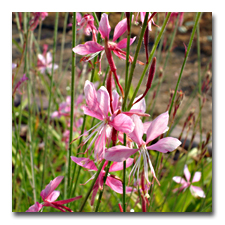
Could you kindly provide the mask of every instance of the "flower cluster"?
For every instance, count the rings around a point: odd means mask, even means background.
[[[93,205],[98,189],[102,190],[105,184],[110,188],[117,193],[122,194],[134,192],[139,192],[142,200],[142,209],[146,212],[146,204],[149,204],[148,197],[148,192],[155,180],[160,186],[160,177],[156,174],[153,161],[150,152],[155,151],[162,153],[170,153],[179,147],[182,143],[177,138],[171,137],[163,137],[163,134],[169,130],[169,115],[168,111],[162,113],[152,120],[142,123],[142,117],[150,118],[150,115],[146,113],[146,108],[145,97],[151,86],[155,72],[156,62],[156,57],[153,58],[148,78],[145,92],[134,99],[132,106],[128,109],[123,107],[124,94],[127,94],[119,80],[112,52],[118,57],[125,60],[128,53],[121,49],[127,48],[127,38],[117,41],[127,30],[129,26],[127,17],[120,21],[115,27],[112,40],[110,41],[110,36],[111,28],[109,24],[108,15],[103,13],[97,29],[94,24],[94,17],[89,14],[85,14],[82,18],[81,14],[77,13],[77,22],[78,30],[88,36],[92,34],[92,41],[88,41],[83,44],[79,44],[71,49],[73,52],[82,56],[81,61],[90,62],[94,57],[98,56],[99,70],[99,75],[101,72],[101,60],[105,53],[109,67],[109,71],[106,75],[106,84],[97,88],[92,81],[86,80],[84,84],[84,95],[80,95],[75,102],[74,118],[76,118],[74,124],[70,124],[71,102],[71,97],[69,96],[59,105],[58,110],[52,113],[51,118],[61,118],[62,116],[66,118],[67,128],[63,134],[63,138],[67,146],[85,135],[85,137],[78,148],[85,146],[84,152],[80,153],[88,157],[69,156],[71,160],[78,165],[86,169],[91,173],[98,171],[98,178],[95,172],[87,182],[83,185],[94,179],[92,190],[91,205]],[[41,193],[42,203],[37,202],[28,209],[27,212],[35,212],[39,211],[44,207],[53,207],[61,211],[73,211],[64,205],[65,204],[74,201],[82,197],[82,196],[60,201],[54,201],[59,197],[59,192],[55,190],[64,177],[59,176],[49,183]],[[197,172],[190,183],[190,173],[185,165],[184,175],[185,174],[187,181],[180,177],[173,177],[174,181],[183,185],[179,190],[185,190],[188,186],[193,194],[204,198],[204,192],[199,188],[191,184],[200,180],[201,173]],[[69,143],[69,127],[74,126],[73,132],[78,132],[78,128],[82,125],[83,121],[78,115],[80,114],[79,109],[82,109],[82,113],[98,120],[96,124]],[[38,59],[37,68],[42,73],[48,73],[53,69],[58,69],[57,65],[52,63],[51,53],[47,51],[47,47],[45,44],[43,54],[38,54]],[[129,167],[132,167],[129,176],[128,186],[124,188],[124,184],[120,178],[110,173],[117,171],[124,170]],[[149,14],[147,19],[148,23],[144,40],[146,44],[148,40],[148,32],[151,31],[151,24],[154,24],[153,17],[156,13]],[[96,33],[104,41],[103,45],[97,42]],[[142,24],[147,13],[140,13]],[[134,59],[130,54],[128,58],[129,63],[133,63]],[[130,46],[134,43],[136,36],[130,39]],[[134,60],[141,65],[145,65],[140,61]],[[113,75],[116,83],[113,86]],[[119,94],[115,87],[119,87]],[[148,54],[146,51],[146,57],[148,61]],[[98,168],[101,162],[102,168]],[[37,18],[42,15],[36,15]]]

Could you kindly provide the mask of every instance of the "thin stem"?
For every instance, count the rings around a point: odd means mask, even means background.
[[[123,103],[123,109],[126,104],[126,103],[128,96],[132,80],[134,71],[136,64],[137,58],[141,47],[143,36],[144,38],[144,34],[147,27],[147,23],[149,12],[147,12],[145,16],[145,18],[142,28],[141,32],[137,46],[133,61],[131,65],[129,76],[128,83],[127,81],[127,86],[125,91],[125,95]]]
[[[75,85],[74,87],[75,81],[75,77],[76,59],[76,55],[72,50],[72,64],[71,89],[71,104],[70,121],[70,132],[69,143],[73,142],[72,141],[73,135],[73,127],[74,109],[74,91]],[[76,12],[74,12],[73,15],[73,25],[72,30],[73,34],[72,41],[72,46],[75,46],[76,44]],[[69,164],[68,165],[68,186],[70,186],[70,176],[71,158],[70,158],[72,150],[72,144],[70,144],[69,147],[68,154],[68,159],[67,159]]]
[[[130,65],[129,61],[130,49],[130,43],[131,31],[130,33],[131,28],[132,16],[132,12],[130,12],[129,15],[130,16],[126,18],[131,20],[127,21],[127,29],[128,30],[127,37],[127,43],[126,56],[126,60],[125,75],[125,90],[127,89],[128,81],[129,63]],[[125,106],[126,106],[124,103],[123,107],[123,111]]]
[[[98,212],[99,206],[101,202],[101,200],[103,193],[105,184],[108,174],[109,169],[110,167],[111,161],[108,161],[108,163],[105,171],[105,175],[103,179],[103,187],[99,195],[98,201],[96,207],[95,212]]]
[[[50,80],[49,100],[48,106],[47,119],[46,129],[45,138],[45,146],[43,160],[43,171],[42,175],[41,190],[42,190],[44,182],[45,175],[46,161],[47,157],[46,156],[46,151],[48,151],[48,155],[49,155],[48,144],[48,138],[49,140],[48,134],[50,119],[50,109],[52,97],[53,78],[54,67],[52,66],[52,68]],[[57,39],[58,21],[58,12],[56,12],[55,21],[54,34],[53,51],[53,52],[52,64],[53,66],[55,61],[56,43]]]
[[[136,88],[132,97],[128,106],[128,111],[132,106],[133,101],[136,96],[141,84],[144,77],[149,66],[154,55],[154,53],[160,40],[163,33],[165,29],[167,23],[171,14],[171,12],[169,12],[166,17],[166,19],[165,19],[159,34],[153,47],[148,60],[148,64],[146,64],[146,65],[140,79],[138,84]]]
[[[105,162],[105,159],[103,159],[96,174],[95,175],[94,179],[93,179],[90,187],[89,188],[87,193],[81,206],[79,211],[80,213],[83,209],[86,203],[89,196],[92,191],[94,185],[102,169]]]
[[[169,48],[167,54],[163,68],[163,76],[160,83],[159,83],[156,94],[153,105],[151,110],[150,115],[152,115],[156,102],[159,92],[160,88],[162,83],[165,78],[165,75],[167,63],[172,49],[174,41],[178,26],[179,18],[180,15],[178,15],[178,18],[177,18],[173,34],[172,35]],[[162,41],[163,43],[163,40]]]
[[[185,56],[182,66],[178,79],[174,93],[169,110],[169,114],[170,116],[175,99],[176,95],[179,85],[182,75],[187,59],[190,51],[191,47],[194,37],[197,26],[201,15],[201,12],[198,12],[196,15],[196,17],[194,27],[193,27],[191,36],[188,46]],[[169,131],[168,132],[169,134]]]

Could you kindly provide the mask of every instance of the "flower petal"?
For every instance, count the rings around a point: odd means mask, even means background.
[[[122,113],[121,113],[117,115],[113,120],[108,123],[113,126],[115,129],[124,133],[129,133],[133,131],[135,125],[134,124],[131,118],[128,116]]]
[[[139,117],[140,116],[134,115],[131,117],[135,125],[135,126],[132,132],[130,134],[129,132],[129,137],[140,146],[142,143],[143,145],[143,142],[142,138],[144,130],[142,121],[141,120]]]
[[[194,176],[192,180],[192,183],[197,182],[201,179],[201,172],[195,172]]]
[[[110,176],[108,176],[106,181],[106,185],[107,185],[114,191],[120,194],[123,194],[123,185],[121,181]],[[126,187],[126,193],[131,193],[133,189],[132,187]]]
[[[85,95],[86,103],[89,109],[95,111],[99,111],[99,105],[97,99],[97,93],[94,86],[90,81],[86,80],[85,82],[84,91]]]
[[[72,156],[71,155],[71,159],[77,164],[82,167],[86,168],[90,170],[94,170],[97,171],[97,168],[93,161],[88,158],[84,158],[80,157],[80,158]]]
[[[135,110],[133,109],[139,110],[144,113],[145,113],[146,109],[146,105],[145,98],[142,99],[131,107],[131,110]],[[137,101],[142,95],[143,94],[140,95],[134,99],[133,103]]]
[[[38,60],[43,64],[41,65],[46,65],[46,61],[45,57],[41,54],[38,54]]]
[[[127,18],[126,18],[122,20],[116,25],[116,26],[114,30],[113,42],[115,42],[127,29]]]
[[[44,206],[38,202],[37,201],[34,205],[30,206],[28,210],[25,212],[37,212]]]
[[[186,178],[186,179],[189,183],[191,176],[191,175],[188,169],[187,165],[185,165],[184,168],[184,174]]]
[[[49,202],[52,202],[56,200],[59,196],[60,195],[60,191],[53,191],[45,200]]]
[[[127,38],[124,38],[124,39],[120,41],[117,45],[118,48],[121,49],[128,47],[127,46]],[[130,44],[131,46],[136,39],[136,37],[132,38],[130,38]]]
[[[123,162],[112,162],[114,163],[110,166],[109,171],[109,172],[120,171],[118,170],[123,170]],[[134,160],[133,158],[128,158],[126,161],[126,168],[127,168],[132,165],[132,164]]]
[[[108,15],[104,13],[103,12],[101,19],[99,23],[99,29],[98,29],[100,33],[102,38],[105,39],[105,37],[109,38],[109,34],[111,30],[111,28],[109,24]]]
[[[82,195],[72,198],[64,200],[59,201],[55,201],[55,203],[63,205],[61,204],[65,204],[79,199],[82,198]]]
[[[110,99],[109,94],[107,90],[104,86],[100,86],[102,87],[97,91],[97,100],[99,104],[99,108],[104,116],[104,118],[107,118],[108,116],[108,114],[110,110]]]
[[[162,139],[161,139],[156,143],[152,145],[148,146],[147,145],[147,149],[152,150],[154,150],[164,153],[170,152],[176,149],[181,143],[178,139],[171,137],[167,137]]]
[[[143,124],[144,128],[144,132],[146,135],[146,133],[152,122],[153,121],[147,121],[149,122],[144,122]]]
[[[104,51],[104,47],[100,45],[94,41],[89,41],[84,44],[80,44],[75,47],[71,50],[74,50],[72,51],[80,55],[84,55],[91,54],[102,51],[103,49]]]
[[[88,115],[92,117],[94,117],[100,120],[103,120],[103,116],[97,112],[90,110],[88,107],[84,106],[82,107],[84,108],[82,108],[84,112],[84,114]]]
[[[115,146],[106,150],[105,152],[105,156],[104,158],[108,161],[122,162],[129,158],[132,155],[138,151],[138,149],[132,149],[125,146],[124,146],[119,145]]]
[[[146,134],[147,138],[146,143],[148,143],[156,138],[163,133],[167,128],[169,117],[168,111],[164,113],[163,113],[153,120],[150,127],[148,129]]]
[[[190,190],[193,196],[196,196],[194,197],[198,196],[202,198],[205,198],[205,195],[203,190],[199,187],[191,185],[190,188]]]
[[[46,186],[44,190],[42,190],[40,196],[42,197],[43,201],[56,189],[64,177],[65,176],[59,176],[54,179],[55,180],[50,181],[50,183]]]
[[[174,182],[175,181],[177,183],[186,184],[187,183],[182,177],[178,176],[175,176],[172,178]]]
[[[52,61],[52,56],[51,52],[47,52],[46,57],[46,61],[47,65],[51,63]]]

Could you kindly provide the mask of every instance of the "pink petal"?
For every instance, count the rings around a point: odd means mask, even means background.
[[[134,128],[134,124],[131,118],[128,116],[122,113],[118,114],[113,120],[114,121],[110,121],[109,124],[113,126],[115,129],[124,133],[128,133],[132,132]]]
[[[116,26],[114,30],[113,42],[115,42],[127,29],[127,18],[126,18],[122,20],[116,25]]]
[[[77,46],[72,49],[73,51],[74,52],[80,55],[85,55],[94,53],[99,52],[105,49],[104,48],[104,47],[100,45],[94,41],[89,41],[84,44],[77,45]]]
[[[113,98],[112,105],[114,112],[119,108],[120,102],[120,97],[116,90],[113,90],[112,95],[112,100]]]
[[[111,30],[111,28],[109,24],[108,15],[104,13],[103,12],[101,19],[99,23],[99,29],[98,29],[100,33],[102,38],[105,39],[106,36],[109,40],[109,34]]]
[[[60,112],[56,111],[52,113],[51,118],[57,118],[55,117],[59,118],[60,116],[59,117],[59,113]]]
[[[94,111],[98,111],[99,107],[97,99],[97,93],[94,86],[90,81],[86,80],[85,82],[84,91],[85,95],[86,103],[89,109]]]
[[[109,176],[108,176],[106,181],[106,185],[107,185],[114,191],[120,194],[123,194],[123,185],[121,181]],[[133,188],[129,187],[126,187],[126,193],[131,193]]]
[[[123,55],[116,50],[113,50],[113,53],[118,57],[121,59],[122,59],[126,60],[126,56]]]
[[[82,18],[82,16],[78,11],[76,14],[76,18],[77,22],[80,22]]]
[[[84,158],[80,157],[80,158],[72,156],[71,157],[71,158],[74,162],[82,167],[86,168],[90,170],[94,170],[97,171],[97,168],[93,161],[88,158]]]
[[[120,171],[118,170],[123,170],[123,162],[113,162],[113,163],[110,167],[109,172]],[[126,168],[127,168],[133,164],[134,159],[130,158],[129,157],[126,161]]]
[[[106,118],[108,117],[108,114],[110,110],[110,99],[109,94],[107,90],[104,86],[100,86],[102,87],[97,91],[97,100],[99,104],[99,108],[103,114],[105,119]]]
[[[40,196],[42,197],[43,201],[56,189],[64,177],[65,176],[59,176],[57,177],[48,184],[44,190],[42,190]]]
[[[45,57],[41,54],[38,54],[38,60],[40,60],[40,62],[44,65],[46,65],[46,61]]]
[[[166,138],[161,139],[156,143],[152,145],[147,147],[147,149],[152,150],[154,150],[164,153],[170,152],[174,150],[180,145],[181,145],[181,143],[178,139],[170,137],[166,137]]]
[[[151,125],[147,131],[146,135],[147,137],[146,143],[148,143],[156,138],[163,133],[164,133],[167,128],[169,117],[168,111],[164,113],[163,113],[156,118],[152,121]]]
[[[61,205],[64,204],[77,200],[81,198],[82,198],[82,196],[78,196],[76,197],[64,200],[59,201],[55,201],[54,203],[61,204]]]
[[[183,178],[179,176],[176,176],[172,178],[176,183],[187,184],[187,183]]]
[[[131,110],[135,110],[133,109],[138,110],[139,110],[144,113],[146,110],[146,105],[145,98],[144,98],[138,102],[131,107]],[[135,100],[137,100],[143,95],[140,95],[134,99],[133,103],[137,101]]]
[[[185,165],[184,168],[184,174],[186,178],[186,179],[189,183],[191,176],[191,175],[188,169],[187,165]]]
[[[201,179],[201,172],[195,172],[194,176],[192,180],[192,183],[197,182]]]
[[[45,201],[52,202],[56,200],[59,196],[60,195],[60,191],[53,191],[45,200]]]
[[[104,158],[108,161],[122,162],[129,158],[132,155],[138,151],[138,149],[132,149],[125,146],[124,146],[119,145],[115,146],[106,150],[105,152],[105,156]]]
[[[129,137],[135,142],[139,145],[138,146],[142,145],[144,143],[142,139],[144,128],[143,129],[143,124],[140,118],[138,117],[140,116],[134,115],[131,117],[135,125],[134,129],[130,134],[129,132]]]
[[[191,185],[190,188],[190,190],[193,196],[198,196],[202,198],[205,198],[205,195],[203,190],[199,187]]]
[[[91,200],[91,207],[94,203],[95,197],[98,191],[99,187],[98,182],[97,184],[98,178],[93,188]]]
[[[131,109],[131,110],[127,112],[123,112],[123,114],[130,116],[134,115],[141,116],[149,117],[151,115],[142,112],[141,110],[137,109]]]
[[[127,38],[124,38],[124,39],[120,41],[117,45],[118,48],[120,49],[127,48]],[[131,46],[136,39],[136,37],[132,38],[130,38],[130,44]]]
[[[52,62],[52,57],[51,52],[47,52],[46,57],[46,63],[49,64]]]
[[[96,138],[95,145],[95,158],[97,161],[101,160],[104,156],[105,151],[106,139],[106,132],[107,126],[104,126],[104,127],[97,139]]]
[[[30,206],[28,210],[25,212],[37,212],[44,206],[38,202],[37,201],[34,205]]]
[[[144,130],[145,135],[146,133],[152,122],[153,121],[149,121],[144,123],[143,122]]]
[[[89,116],[94,117],[100,120],[103,120],[103,115],[97,112],[90,110],[88,107],[84,106],[83,107],[84,114],[89,115]]]

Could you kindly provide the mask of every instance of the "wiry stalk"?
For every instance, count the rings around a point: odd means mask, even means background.
[[[50,121],[50,109],[52,97],[53,78],[54,67],[52,66],[52,68],[50,80],[51,84],[50,82],[49,100],[48,106],[47,119],[46,127],[45,140],[45,146],[43,160],[43,171],[42,175],[41,190],[43,189],[44,179],[45,179],[46,157],[46,152],[49,156],[48,142],[49,136],[48,138],[48,133]],[[53,66],[55,61],[56,43],[57,39],[58,21],[58,12],[56,12],[55,21],[54,34],[53,51],[53,52],[52,64]]]
[[[150,64],[155,52],[157,46],[165,29],[167,23],[171,14],[171,12],[169,12],[166,17],[166,19],[165,19],[159,34],[153,47],[151,52],[149,56],[148,63],[145,67],[142,74],[137,86],[134,92],[127,109],[129,110],[132,106],[133,101],[136,96],[141,84],[143,79]]]
[[[71,83],[71,104],[70,121],[70,130],[69,143],[73,142],[72,141],[73,135],[73,128],[74,110],[74,98],[75,92],[74,94],[75,85],[74,87],[75,82],[75,78],[76,60],[76,55],[72,50],[72,66]],[[72,30],[73,34],[72,39],[72,46],[75,46],[76,44],[76,12],[74,12],[73,15],[73,23]],[[72,144],[69,144],[68,155],[67,159],[68,161],[68,186],[70,186],[70,176],[71,162],[71,158],[70,158],[72,150]]]
[[[81,206],[79,212],[83,212],[82,211],[86,203],[88,198],[92,191],[94,185],[100,173],[105,162],[105,159],[103,159],[96,174],[95,175],[94,179],[93,179],[90,187],[89,188],[87,193]]]

